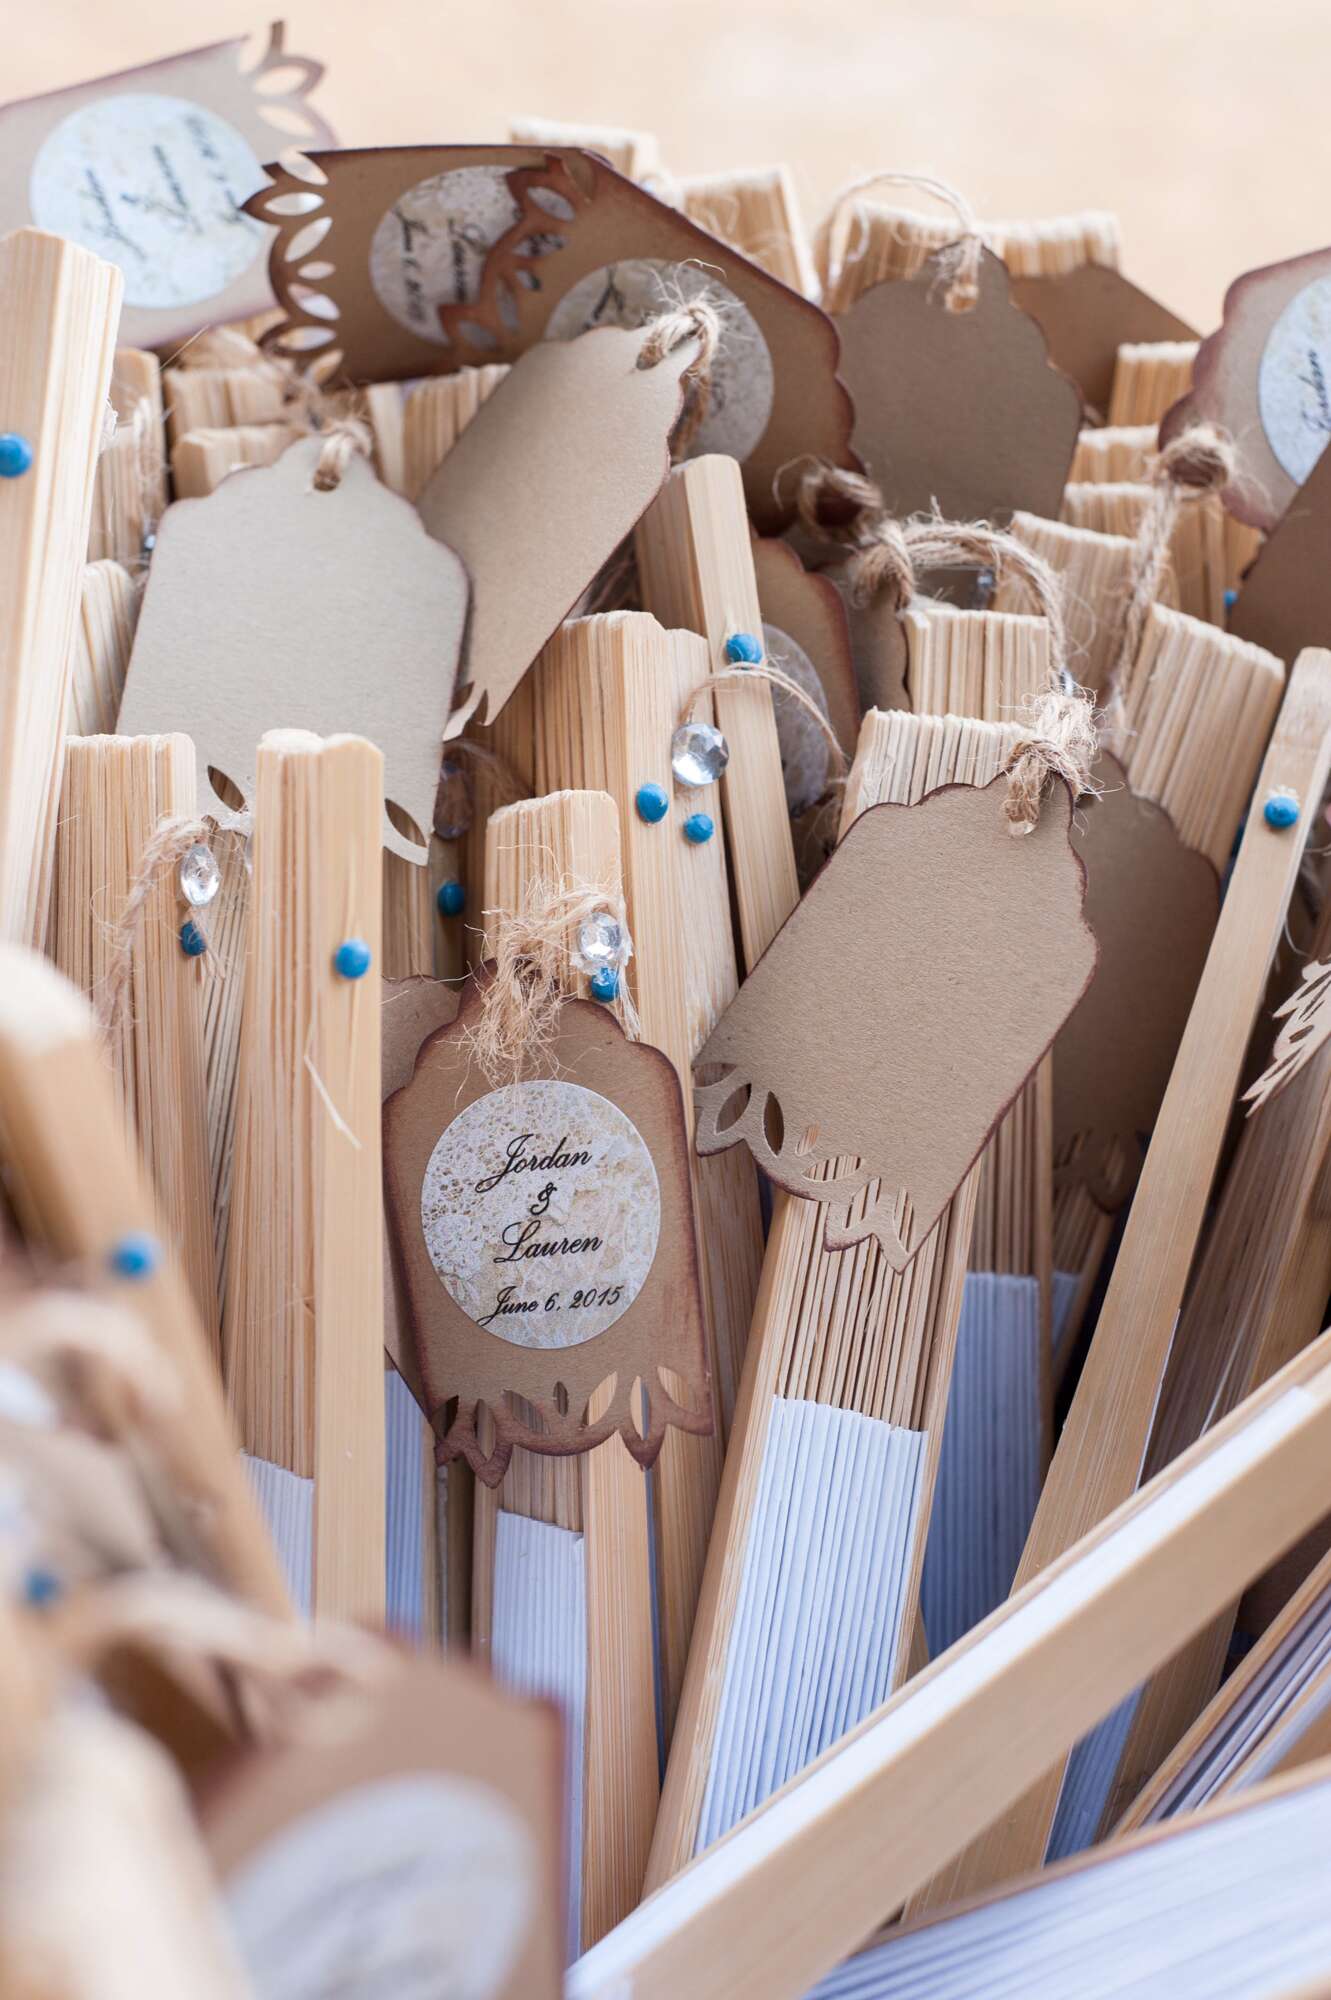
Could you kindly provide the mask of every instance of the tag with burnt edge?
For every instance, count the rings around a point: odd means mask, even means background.
[[[278,227],[270,278],[288,317],[270,338],[279,346],[296,338],[319,343],[343,379],[366,381],[514,360],[542,340],[565,340],[595,326],[631,328],[702,297],[717,310],[723,327],[707,412],[689,449],[734,456],[742,467],[750,510],[760,526],[778,528],[790,514],[794,489],[773,492],[779,474],[803,454],[848,464],[852,407],[838,376],[836,331],[821,309],[588,152],[577,149],[422,147],[311,155],[318,184],[289,171],[249,204],[249,212]],[[304,269],[311,222],[330,223],[317,248],[317,280]]]
[[[837,322],[842,341],[842,374],[856,405],[853,446],[882,492],[887,509],[898,518],[937,507],[948,520],[1004,523],[1019,509],[1057,520],[1081,421],[1081,397],[1076,384],[1051,365],[1041,327],[1013,303],[1007,270],[988,250],[978,253],[978,298],[968,310],[948,307],[948,251],[930,258],[914,279],[886,281],[865,291]]]
[[[583,1452],[618,1431],[643,1466],[655,1461],[667,1425],[706,1433],[712,1423],[683,1107],[676,1072],[660,1050],[628,1040],[609,1011],[590,1001],[564,1001],[553,1038],[527,1062],[517,1080],[494,1087],[477,1061],[475,1039],[489,973],[470,985],[455,1022],[434,1031],[421,1046],[411,1080],[386,1102],[384,1156],[389,1224],[441,1461],[464,1455],[485,1483],[498,1485],[515,1444],[553,1456]],[[691,1399],[688,1407],[665,1387],[667,1379]],[[482,1438],[487,1416],[493,1423],[493,1447]]]
[[[162,519],[117,725],[122,735],[183,731],[193,739],[198,760],[200,810],[231,826],[239,817],[213,786],[216,773],[232,782],[247,807],[252,798],[259,740],[276,712],[286,725],[325,735],[352,730],[374,742],[385,757],[385,797],[413,822],[415,839],[384,818],[384,846],[407,859],[423,864],[438,778],[440,741],[448,717],[467,609],[467,576],[459,557],[425,532],[413,507],[380,483],[364,458],[353,453],[331,484],[319,485],[325,442],[316,437],[293,444],[273,466],[237,471],[206,498],[177,501]]]
[[[1237,455],[1238,474],[1223,496],[1227,510],[1249,525],[1268,530],[1274,528],[1318,463],[1331,435],[1331,251],[1330,247],[1244,274],[1226,292],[1221,327],[1202,343],[1194,365],[1192,390],[1168,412],[1160,428],[1162,445],[1194,423],[1209,422],[1228,433]]]
[[[452,1660],[402,1659],[367,1680],[311,1696],[301,1712],[306,1726],[287,1742],[250,1747],[205,1783],[199,1805],[201,1828],[218,1876],[223,1907],[242,1961],[267,2000],[315,2000],[336,1993],[376,2000],[435,2000],[447,1993],[475,2000],[556,2000],[562,1979],[561,1848],[562,1731],[554,1708],[504,1694],[470,1665]]]
[[[953,1193],[1090,982],[1096,945],[1082,914],[1085,871],[1070,842],[1071,799],[1065,784],[1053,780],[1037,823],[1025,837],[1013,839],[1002,803],[1008,779],[1002,775],[987,787],[946,786],[913,805],[876,805],[856,820],[700,1051],[699,1064],[726,1064],[723,1077],[698,1089],[698,1150],[706,1155],[743,1141],[776,1184],[794,1195],[830,1203],[826,1242],[834,1250],[874,1237],[893,1269],[904,1269],[930,1234]],[[838,995],[836,1033],[827,1031],[828,990]],[[835,1159],[856,1163],[833,1178],[822,1178],[824,1164]]]
[[[328,145],[334,135],[305,100],[324,72],[320,63],[284,52],[284,25],[275,23],[268,48],[254,68],[242,69],[248,38],[240,37],[0,108],[0,235],[29,223],[71,239],[119,266],[125,280],[121,343],[149,348],[185,339],[203,326],[258,313],[273,303],[266,269],[271,231],[244,212],[243,203],[266,182],[262,162],[295,142]]]
[[[1080,805],[1071,838],[1087,870],[1086,916],[1094,932],[1099,954],[1096,977],[1060,1032],[1054,1051],[1054,1138],[1057,1184],[1082,1184],[1099,1206],[1112,1213],[1129,1197],[1141,1163],[1141,1140],[1154,1125],[1219,917],[1219,880],[1210,860],[1184,844],[1165,810],[1131,791],[1121,765],[1106,754],[1097,769],[1100,792]]]

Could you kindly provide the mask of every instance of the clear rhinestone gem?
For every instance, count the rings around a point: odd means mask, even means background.
[[[623,964],[625,955],[625,928],[608,910],[593,914],[579,925],[577,935],[577,951],[579,968],[588,973],[604,968],[617,969]]]
[[[729,758],[728,746],[722,731],[703,721],[691,720],[683,723],[673,734],[671,746],[671,764],[673,775],[679,784],[691,788],[703,786],[716,781],[726,769]]]
[[[180,862],[178,874],[180,890],[185,901],[193,908],[202,908],[211,903],[217,894],[221,883],[220,869],[212,850],[205,842],[195,842],[186,852]]]

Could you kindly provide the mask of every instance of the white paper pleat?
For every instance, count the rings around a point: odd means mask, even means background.
[[[1008,1596],[1039,1498],[1042,1444],[1039,1387],[1039,1283],[1033,1276],[970,1272],[965,1277],[954,1367],[928,1535],[921,1602],[931,1657],[938,1657]]]
[[[1331,1897],[1327,1890],[1327,1853],[1331,1843],[1331,1781],[1324,1781],[1240,1813],[1182,1829],[1168,1838],[1025,1888],[870,1948],[818,1984],[809,2000],[1006,2000],[1251,2000],[1304,1988],[1321,1993],[1331,1979]]]
[[[891,1692],[895,1664],[903,1639],[903,1601],[916,1530],[925,1434],[814,1403],[777,1398],[772,1409],[744,1562],[697,1842],[700,1852],[878,1706]]]
[[[1055,1358],[1059,1358],[1068,1329],[1068,1318],[1082,1282],[1081,1273],[1055,1270],[1052,1275],[1051,1306],[1052,1345]]]
[[[424,1502],[433,1459],[433,1444],[414,1396],[396,1369],[385,1369],[386,1531],[386,1623],[389,1629],[412,1639],[421,1637],[425,1574]]]
[[[587,1644],[584,1545],[583,1535],[501,1510],[497,1515],[491,1652],[494,1674],[516,1692],[554,1700],[564,1713],[567,1731],[569,1958],[574,1958],[580,1946],[583,1766],[587,1671]]]
[[[302,1477],[270,1462],[243,1452],[241,1456],[257,1501],[275,1547],[293,1604],[307,1617],[312,1609],[313,1559],[314,1479]]]
[[[1068,1760],[1046,1857],[1049,1862],[1070,1857],[1093,1844],[1118,1771],[1121,1756],[1142,1690],[1135,1690],[1076,1745]]]
[[[1149,1817],[1152,1823],[1204,1804],[1224,1788],[1243,1789],[1269,1775],[1331,1702],[1331,1591],[1329,1587],[1309,1606],[1268,1661],[1232,1703],[1211,1734],[1198,1747]]]

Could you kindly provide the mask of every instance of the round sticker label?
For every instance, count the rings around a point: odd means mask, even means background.
[[[184,99],[148,93],[126,93],[87,102],[51,130],[38,152],[30,178],[30,206],[38,226],[71,239],[118,265],[124,275],[126,305],[151,308],[181,307],[225,292],[264,252],[270,231],[239,205],[266,183],[262,167],[246,139],[213,111]]]
[[[1297,293],[1278,317],[1266,341],[1258,371],[1258,397],[1260,417],[1270,448],[1286,474],[1297,484],[1304,483],[1331,438],[1331,278],[1322,278]]]
[[[545,338],[570,339],[596,326],[637,327],[673,308],[703,298],[716,307],[721,318],[721,335],[712,363],[707,411],[686,456],[720,452],[743,462],[758,445],[770,421],[775,381],[769,349],[756,320],[738,297],[698,265],[632,258],[588,273],[561,298],[545,327]]]
[[[507,186],[503,167],[477,166],[452,170],[423,180],[401,196],[379,221],[370,244],[370,282],[384,309],[404,328],[429,342],[444,345],[444,336],[437,314],[438,305],[467,303],[476,297],[488,250],[518,218],[519,208]]]
[[[356,1995],[356,2000],[493,2000],[510,1981],[535,1913],[535,1859],[530,1834],[512,1807],[491,1788],[467,1779],[436,1775],[399,1778],[361,1786],[302,1816],[257,1848],[224,1885],[230,1925],[259,2000],[327,2000],[334,1994]]]
[[[794,818],[818,802],[828,785],[829,742],[808,710],[783,688],[773,687],[773,702],[788,810]],[[798,643],[777,627],[763,623],[764,650],[770,664],[798,686],[830,721],[826,695],[820,678],[811,660]]]
[[[633,1122],[609,1098],[561,1079],[502,1086],[473,1102],[446,1128],[431,1154],[422,1185],[421,1222],[432,1266],[455,1303],[475,1322],[522,1348],[558,1349],[578,1345],[605,1331],[630,1308],[649,1276],[660,1234],[661,1191],[650,1152]]]

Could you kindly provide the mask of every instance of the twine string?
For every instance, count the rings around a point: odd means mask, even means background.
[[[833,771],[833,784],[843,784],[849,768],[845,753],[827,716],[808,692],[769,659],[757,663],[730,665],[712,670],[691,689],[682,707],[681,724],[690,721],[700,700],[722,682],[763,680],[788,696],[812,718],[825,740]]]
[[[646,325],[637,364],[640,369],[656,366],[678,348],[691,341],[697,342],[697,351],[679,377],[685,393],[684,407],[675,432],[675,451],[682,455],[694,441],[710,407],[712,366],[721,336],[721,320],[717,309],[703,297],[670,308]]]
[[[528,881],[519,910],[486,909],[485,953],[493,963],[477,1024],[467,1031],[470,1054],[491,1086],[518,1080],[532,1068],[548,1065],[558,1031],[559,1015],[579,968],[574,941],[580,926],[594,916],[608,914],[619,924],[624,938],[621,969],[632,953],[623,898],[618,892],[569,878],[557,880],[542,874]],[[629,1040],[640,1040],[641,1025],[625,980],[621,979],[617,996],[609,1004]]]
[[[846,206],[860,196],[883,186],[909,187],[931,196],[954,210],[959,230],[957,241],[942,248],[936,258],[945,309],[951,312],[970,312],[978,302],[980,262],[984,244],[981,227],[967,198],[948,182],[927,174],[880,170],[860,178],[844,186],[834,198],[824,227],[828,244],[834,244],[836,226]],[[838,257],[835,268],[829,269],[826,290],[833,293],[847,264],[859,262],[867,250],[868,231],[862,214],[857,214],[858,236]]]
[[[209,830],[207,820],[191,816],[170,816],[162,819],[145,845],[129,894],[111,933],[107,968],[93,1009],[104,1037],[114,1039],[125,1025],[133,956],[147,903],[163,869],[177,866],[192,845],[207,840]],[[191,908],[190,919],[207,942],[205,910]]]

